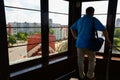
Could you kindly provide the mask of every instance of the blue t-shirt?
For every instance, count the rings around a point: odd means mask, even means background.
[[[90,42],[92,28],[93,22],[92,23],[93,19],[94,18],[94,28],[99,31],[101,31],[105,30],[105,26],[96,18],[91,16],[89,15],[85,15],[79,19],[70,27],[72,30],[76,30],[78,35],[76,42],[76,47],[79,48],[89,48],[88,44],[89,46],[89,40]]]

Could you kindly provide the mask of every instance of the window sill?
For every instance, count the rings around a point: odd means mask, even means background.
[[[67,55],[66,57],[65,55],[64,57],[56,59],[57,60],[53,60],[49,61],[49,65],[52,64],[62,61],[68,59]]]
[[[10,73],[10,78],[11,78],[22,75],[23,74],[28,73],[35,70],[42,69],[42,64],[38,64],[38,65],[33,66],[23,69],[16,71]],[[49,61],[48,66],[54,64],[68,59],[68,57],[66,56],[59,58]]]
[[[120,61],[120,57],[111,57],[111,60]]]
[[[41,64],[28,68],[14,72],[10,74],[10,77],[14,77],[28,72],[38,69],[42,68],[42,64]]]

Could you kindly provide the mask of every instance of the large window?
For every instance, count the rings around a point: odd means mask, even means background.
[[[40,0],[35,0],[37,1],[31,0],[4,0],[5,4],[6,21],[7,29],[7,38],[8,42],[9,58],[9,63],[10,65],[22,62],[36,58],[42,57],[41,56],[41,25],[40,13],[41,15],[40,8]]]
[[[41,22],[41,15],[40,4],[40,0],[35,0],[37,1],[31,0],[5,0],[5,8],[7,31],[8,48],[9,54],[9,64],[11,65],[34,59],[43,57],[42,56],[42,50],[41,45],[42,47]],[[49,39],[49,55],[52,55],[68,51],[68,6],[69,6],[67,1],[61,0],[50,0],[49,3]]]
[[[85,13],[86,8],[91,6],[94,7],[95,11],[94,13],[94,17],[95,17],[100,20],[102,24],[106,27],[107,14],[108,6],[108,1],[95,1],[93,2],[83,2],[82,5],[82,15],[86,14]],[[98,35],[99,37],[103,37],[104,38],[103,34],[101,33],[103,32],[98,31]],[[99,52],[104,52],[104,43],[103,45]]]
[[[67,51],[68,51],[68,2],[63,0],[50,0],[49,3],[49,55],[51,55],[61,53]]]

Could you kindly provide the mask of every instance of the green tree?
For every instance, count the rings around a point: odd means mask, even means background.
[[[41,34],[41,32],[39,31],[37,31],[33,34]]]
[[[113,45],[120,46],[120,28],[115,28],[114,36],[114,40]],[[116,50],[120,50],[120,48],[119,47],[115,47],[118,49]]]
[[[17,41],[16,42],[16,37],[12,35],[8,35],[8,43],[11,43],[12,45],[16,43]]]
[[[20,32],[16,34],[17,39],[20,40],[26,41],[27,39],[28,34],[26,33],[24,33]]]
[[[49,34],[53,34],[54,32],[53,28],[52,30],[51,28],[49,31]]]
[[[114,37],[116,37],[120,38],[120,28],[116,28],[114,33]]]

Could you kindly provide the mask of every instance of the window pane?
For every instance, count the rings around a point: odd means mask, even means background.
[[[113,44],[114,46],[112,52],[114,54],[120,54],[120,9],[119,11],[120,5],[120,1],[118,0],[118,2],[117,6],[118,4],[117,9],[116,17],[115,26],[114,35]]]
[[[120,13],[120,0],[118,0],[117,7],[117,13]]]
[[[108,5],[108,1],[99,1],[101,2],[97,1],[93,1],[95,2],[83,2],[82,5],[82,15],[84,15],[86,10],[86,8],[91,6],[94,7],[95,11],[94,13],[94,17],[95,17],[100,20],[101,23],[105,26],[106,26],[107,14]],[[98,32],[98,36],[104,38],[103,33],[99,31]],[[99,52],[104,52],[104,42],[102,46],[102,47]]]
[[[95,10],[94,14],[107,14],[108,6],[108,1],[96,1],[92,2],[93,1],[89,2],[83,2],[82,5],[82,14],[85,14],[85,11],[87,7],[91,6],[95,8]]]
[[[49,7],[50,12],[49,13],[49,26],[50,24],[49,29],[49,51],[50,55],[57,54],[63,52],[68,51],[68,2],[63,0],[51,0],[49,3],[50,6]]]
[[[50,0],[49,3],[49,11],[63,13],[68,13],[68,1],[62,0]]]
[[[28,10],[15,8],[7,7],[6,5],[5,9],[6,15],[7,31],[8,46],[10,47],[8,47],[9,53],[9,61],[10,65],[22,62],[29,60],[34,59],[41,57],[41,30],[40,17],[40,13],[41,15],[40,11]]]
[[[35,22],[40,23],[40,12],[38,11],[34,11],[24,10],[12,8],[7,7],[5,8],[6,12],[6,19],[7,23],[10,22],[25,22],[34,23]]]

